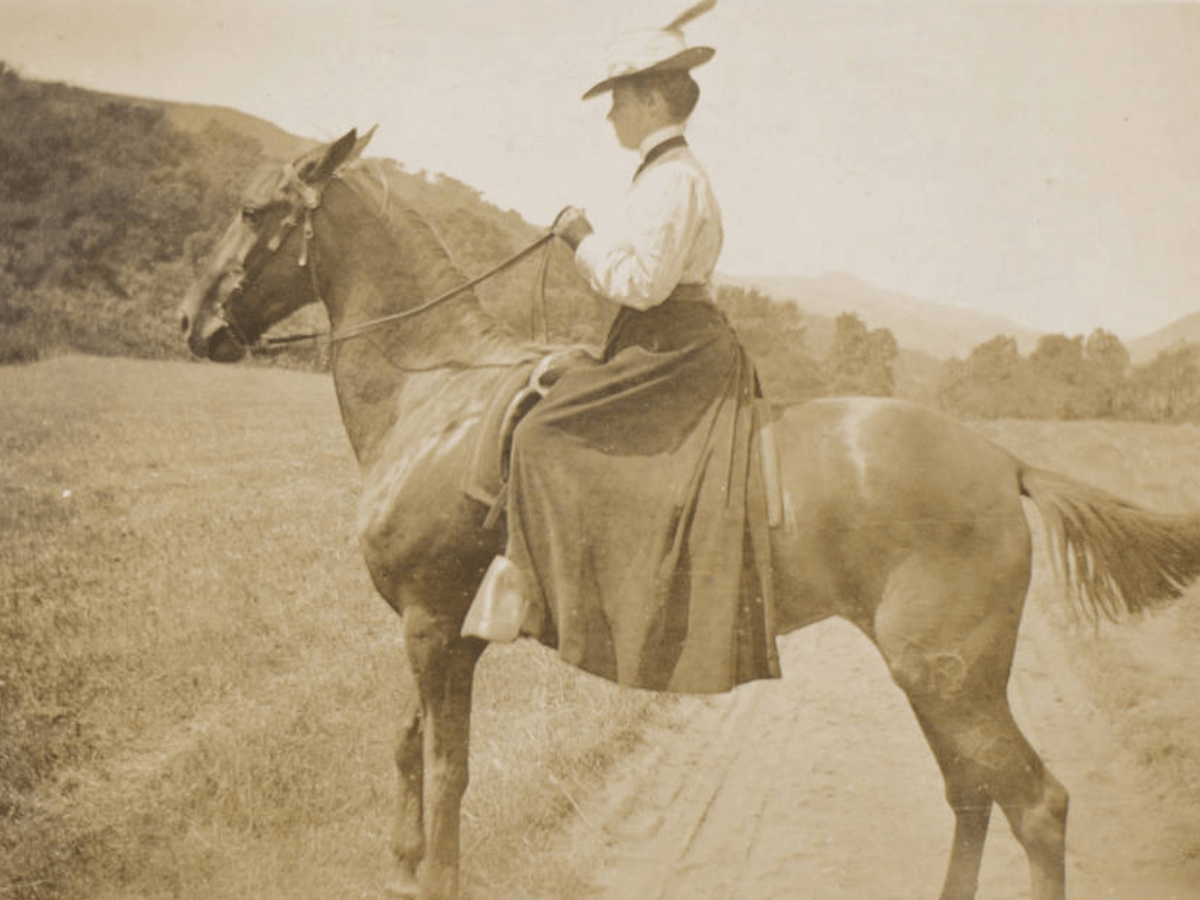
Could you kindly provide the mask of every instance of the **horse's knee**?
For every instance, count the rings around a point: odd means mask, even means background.
[[[459,747],[447,748],[445,752],[430,762],[428,772],[431,778],[433,789],[439,793],[454,796],[461,796],[467,789],[470,779],[469,765],[465,746],[460,749]]]
[[[436,692],[445,681],[451,661],[451,646],[455,642],[459,625],[446,619],[432,614],[419,606],[406,610],[404,622],[404,647],[417,694],[415,699],[419,707],[428,698],[431,690]]]

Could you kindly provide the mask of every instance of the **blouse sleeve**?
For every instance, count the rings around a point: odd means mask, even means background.
[[[626,199],[623,233],[595,232],[581,241],[576,252],[576,266],[597,292],[617,303],[643,310],[658,305],[670,295],[679,282],[699,226],[696,187],[687,167],[676,165],[665,165],[646,170],[631,189]]]

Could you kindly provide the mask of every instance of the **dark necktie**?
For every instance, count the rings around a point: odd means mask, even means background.
[[[633,176],[633,181],[652,163],[664,154],[673,149],[687,146],[687,141],[683,135],[676,135],[654,146],[647,154]]]

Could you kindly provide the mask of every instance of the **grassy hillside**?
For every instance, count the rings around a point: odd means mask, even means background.
[[[384,882],[395,793],[393,750],[400,699],[407,686],[398,619],[370,587],[352,535],[357,477],[327,378],[305,373],[144,361],[66,357],[0,372],[0,646],[0,897],[53,900],[141,897],[243,898],[361,896],[337,881],[349,869],[374,886]],[[480,673],[465,837],[467,876],[502,880],[523,840],[552,825],[633,733],[650,700],[560,666],[536,646],[522,644],[486,654]]]
[[[25,80],[0,63],[0,326],[0,362],[32,359],[45,352],[65,348],[99,353],[162,356],[180,353],[171,310],[188,278],[192,261],[204,253],[236,202],[236,182],[267,158],[258,142],[214,120],[192,133],[175,127],[162,107],[62,85]]]
[[[164,108],[172,125],[179,130],[193,134],[201,135],[213,129],[219,129],[229,134],[235,134],[256,143],[268,159],[282,161],[290,160],[314,145],[315,141],[294,135],[263,119],[228,107],[154,100],[150,98],[138,98],[136,103]],[[113,98],[128,101],[133,98]]]

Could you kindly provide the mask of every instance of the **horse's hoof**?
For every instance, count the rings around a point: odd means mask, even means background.
[[[398,867],[385,886],[385,894],[390,898],[396,898],[396,900],[415,900],[419,894],[419,885],[414,873],[402,867]]]

